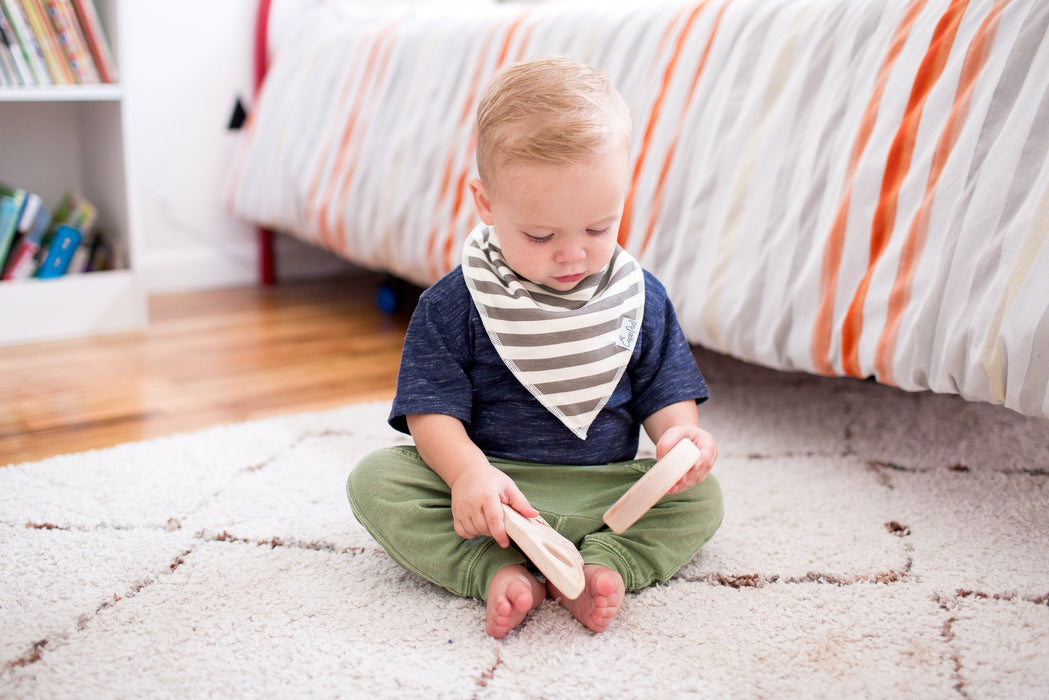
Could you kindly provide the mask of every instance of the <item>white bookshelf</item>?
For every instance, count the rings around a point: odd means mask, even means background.
[[[53,339],[140,329],[147,323],[146,291],[135,269],[136,245],[130,208],[126,153],[126,99],[121,85],[0,88],[0,181],[36,192],[52,210],[67,189],[77,189],[99,209],[98,228],[107,231],[126,251],[127,269],[72,275],[46,280],[0,281],[0,345],[14,345]],[[119,68],[119,0],[95,0]]]

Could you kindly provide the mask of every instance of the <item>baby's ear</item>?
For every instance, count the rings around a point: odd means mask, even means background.
[[[483,223],[487,225],[493,225],[494,221],[492,215],[491,203],[481,179],[476,177],[469,180],[468,184],[474,200],[476,210]]]

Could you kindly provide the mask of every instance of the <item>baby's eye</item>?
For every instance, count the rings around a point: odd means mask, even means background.
[[[599,236],[604,234],[609,231],[609,227],[606,227],[598,229],[587,229],[587,233],[595,236]]]
[[[534,235],[524,232],[524,235],[531,241],[537,243],[543,243],[547,242],[553,238],[553,234],[549,234],[542,236],[538,236]]]

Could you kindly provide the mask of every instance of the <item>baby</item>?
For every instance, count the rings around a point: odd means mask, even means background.
[[[616,243],[629,183],[630,113],[606,74],[567,58],[543,58],[512,65],[496,75],[482,96],[477,115],[477,177],[468,184],[482,224],[469,235],[462,250],[462,264],[422,294],[407,331],[390,425],[413,436],[415,447],[392,447],[367,455],[349,475],[347,491],[355,516],[400,566],[457,594],[487,601],[487,634],[502,639],[548,598],[555,599],[592,632],[603,632],[619,612],[625,593],[669,580],[713,536],[724,514],[719,486],[709,474],[717,455],[716,440],[699,426],[697,405],[709,395],[663,286]],[[503,503],[529,518],[539,514],[578,548],[584,559],[585,591],[572,601],[540,576],[505,533]],[[615,534],[602,523],[602,515],[655,461],[636,458],[641,426],[655,443],[658,459],[684,438],[699,447],[700,458],[663,499],[623,534]]]

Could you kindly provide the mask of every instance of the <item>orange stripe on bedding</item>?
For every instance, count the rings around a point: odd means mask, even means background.
[[[677,37],[672,55],[664,71],[660,90],[650,111],[639,152],[634,167],[618,234],[618,244],[626,249],[630,236],[631,220],[633,213],[633,203],[641,173],[643,169],[656,125],[659,120],[668,89],[676,70],[685,43],[697,18],[711,1],[704,0],[695,6]]]
[[[470,207],[463,204],[466,198],[467,182],[470,176],[470,165],[459,174],[458,184],[455,191],[455,202],[452,213],[451,227],[445,240],[444,272],[450,272],[458,263],[455,254],[461,242],[454,235],[459,231],[459,221],[465,214],[464,210],[469,211]],[[523,61],[528,51],[528,46],[535,31],[536,24],[531,24],[521,36],[520,44],[517,48],[517,54],[514,58],[514,62]],[[477,145],[477,137],[474,133],[470,138],[470,144],[467,148],[467,163],[472,163]],[[499,57],[499,65],[506,62],[507,51],[510,47],[510,38],[509,36]]]
[[[351,157],[347,157],[347,163],[345,175],[341,180],[341,184],[337,198],[338,205],[332,210],[336,216],[335,233],[337,237],[337,250],[347,250],[346,245],[348,202],[350,194],[350,188],[357,168],[360,164],[359,157],[361,149],[365,141],[365,137],[355,139]],[[376,77],[373,83],[372,95],[386,84],[386,76],[391,63],[395,41],[389,41],[393,36],[393,27],[378,39],[383,49],[376,72]],[[370,124],[370,119],[373,115],[374,109],[361,115],[369,118],[369,124],[362,124],[362,129],[366,129]],[[365,103],[371,104],[378,100],[373,98]]]
[[[459,242],[455,234],[459,231],[459,223],[465,209],[470,208],[463,203],[466,199],[467,183],[471,170],[469,164],[461,173],[457,184],[450,227],[445,242],[444,249],[443,266],[438,272],[448,272],[458,264],[456,257]],[[533,24],[527,28],[522,36],[514,61],[518,62],[524,59],[531,37],[537,25]],[[502,66],[505,62],[512,36],[516,32],[524,18],[523,15],[507,37],[500,55],[498,65]],[[476,135],[472,135],[467,149],[466,158],[468,163],[473,162],[476,145]],[[467,117],[472,116],[472,112],[468,112]]]
[[[452,210],[447,232],[441,250],[440,259],[437,255],[439,232],[439,227],[436,222],[430,233],[427,254],[430,276],[435,279],[454,268],[451,261],[455,251],[455,223],[462,209],[467,180],[471,169],[470,163],[475,146],[475,136],[471,135],[467,148],[466,157],[467,163],[459,172],[457,177],[453,176],[455,164],[455,153],[450,153],[447,161],[442,179],[442,187],[439,202],[445,200],[454,177],[455,188],[453,192]],[[461,116],[459,130],[470,128],[472,134],[474,130],[470,126],[479,97],[484,88],[490,75],[482,82],[482,70],[487,49],[499,28],[498,24],[491,29],[485,37],[484,48],[471,79],[471,88]],[[532,8],[525,8],[507,28],[492,74],[505,64],[513,38],[526,18],[532,14]]]
[[[492,28],[485,34],[470,82],[472,89],[467,94],[460,117],[460,121],[457,131],[462,129],[464,125],[469,119],[481,76],[485,58],[491,43],[495,36],[496,28]],[[426,258],[428,262],[428,272],[431,279],[439,277],[439,267],[436,256],[437,243],[439,228],[435,220],[427,238],[427,247]],[[442,173],[440,188],[436,206],[446,198],[451,186],[454,164],[454,154],[449,154]]]
[[[390,48],[386,43],[400,23],[392,23],[387,25],[375,36],[365,64],[365,70],[340,142],[338,154],[323,191],[317,194],[309,200],[308,211],[315,219],[314,224],[325,247],[335,250],[344,250],[345,233],[342,229],[342,214],[335,228],[328,224],[327,212],[339,210],[333,207],[333,203],[345,195],[345,188],[351,180],[356,152],[353,141],[368,91],[368,85],[379,83],[389,62]],[[344,86],[344,95],[350,88],[353,79],[349,79]]]
[[[830,358],[835,296],[838,284],[848,215],[851,204],[851,192],[860,160],[869,142],[888,80],[917,18],[927,4],[927,0],[913,0],[895,31],[889,50],[879,69],[874,89],[865,109],[849,158],[848,167],[841,200],[824,248],[820,288],[820,298],[810,343],[810,352],[814,371],[823,374],[834,374],[834,369]]]
[[[438,273],[446,273],[455,267],[453,261],[456,245],[456,223],[463,207],[469,174],[469,170],[462,170],[456,184],[451,221],[444,243],[442,263],[442,267],[438,269]],[[471,138],[471,146],[468,150],[472,155],[474,142]]]
[[[323,217],[324,200],[325,194],[321,192],[321,189],[331,183],[325,181],[325,163],[321,160],[312,172],[305,194],[305,212],[306,218],[316,230],[320,228],[320,221]],[[354,76],[353,72],[347,72],[344,79],[338,102],[339,108],[350,99],[351,88],[354,83]],[[355,45],[350,64],[355,66],[360,60],[360,55],[365,51],[366,43],[362,41]],[[334,165],[327,175],[329,182],[334,171]],[[346,134],[339,144],[344,144]],[[333,126],[333,130],[337,127]]]
[[[995,4],[981,23],[971,42],[962,66],[955,100],[935,150],[925,194],[911,225],[903,247],[895,281],[889,296],[886,322],[876,348],[874,367],[881,382],[895,384],[892,363],[902,319],[909,302],[913,280],[926,242],[929,221],[938,183],[964,123],[968,116],[975,84],[986,64],[996,35],[1001,15],[1011,0],[996,0]]]
[[[656,189],[652,197],[648,220],[640,250],[642,255],[647,248],[661,213],[666,184],[668,179],[668,174],[675,155],[685,122],[685,117],[693,101],[699,81],[704,72],[708,59],[724,13],[728,7],[727,2],[719,11],[714,21],[709,38],[694,72],[686,103],[672,140],[666,152],[659,174]]]
[[[924,107],[929,95],[942,73],[952,49],[962,17],[970,0],[953,0],[937,24],[930,44],[916,74],[904,117],[893,140],[883,176],[881,193],[871,226],[868,267],[859,285],[842,323],[842,356],[843,372],[856,378],[862,376],[859,359],[859,345],[863,327],[863,309],[875,269],[884,253],[895,227],[900,188],[910,169],[918,129],[921,123]]]
[[[675,13],[664,29],[659,41],[657,50],[654,55],[657,58],[651,62],[647,75],[650,80],[656,80],[656,70],[658,66],[658,57],[662,56],[668,49],[675,28],[682,19],[686,17],[691,12],[687,4]]]

